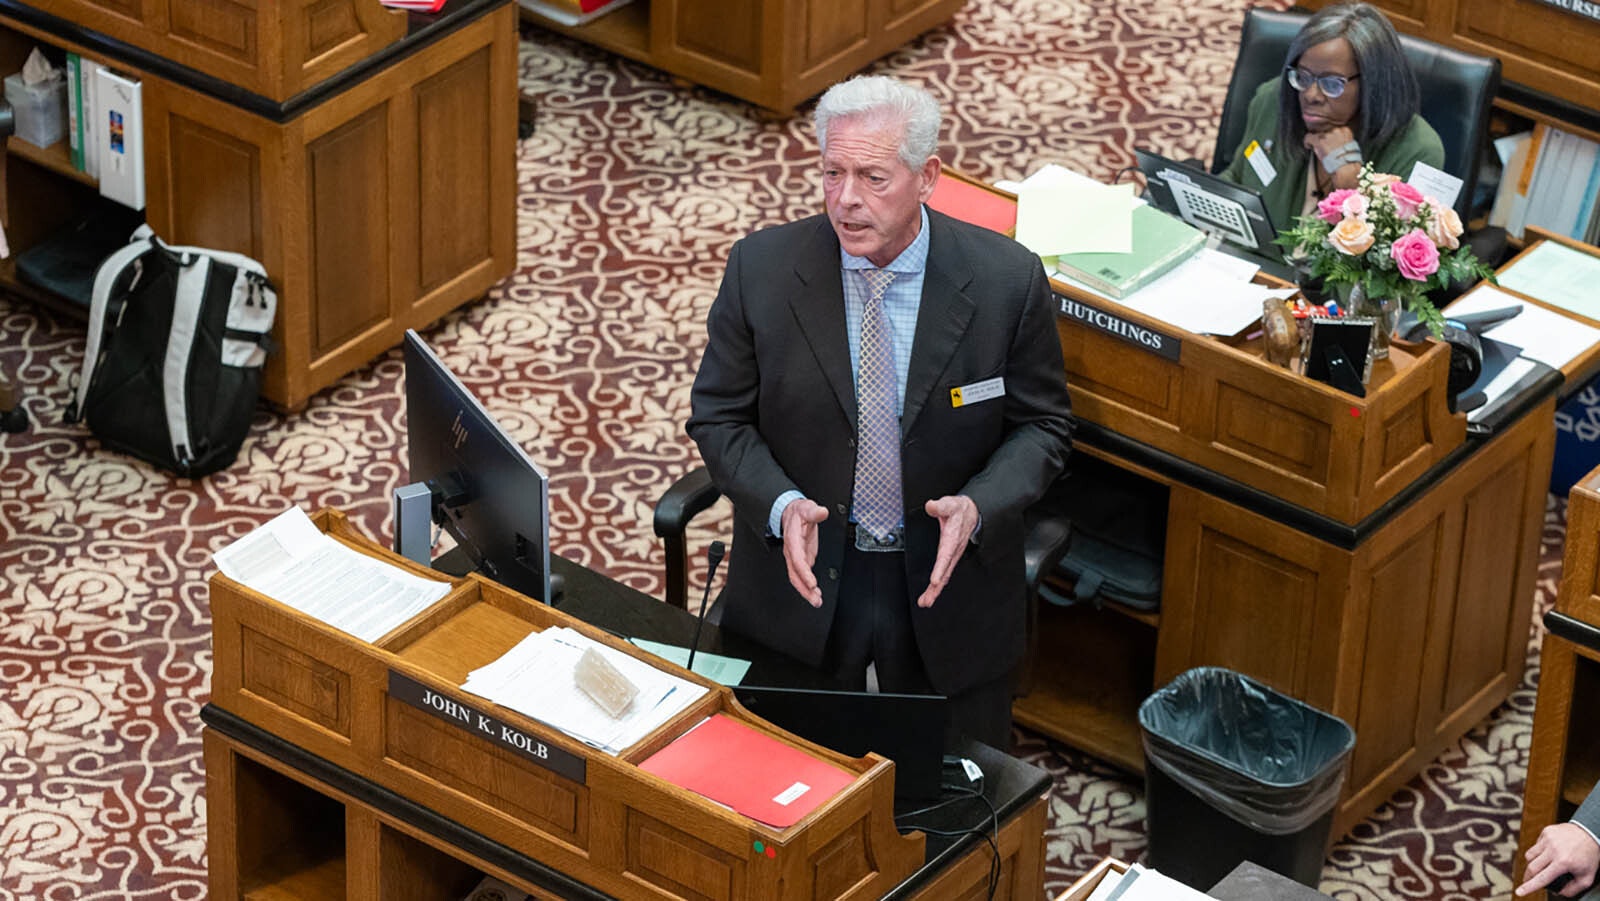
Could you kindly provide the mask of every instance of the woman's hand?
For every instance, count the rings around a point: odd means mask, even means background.
[[[1322,158],[1329,153],[1355,140],[1353,132],[1348,126],[1340,125],[1318,132],[1308,132],[1305,136],[1303,143],[1316,159],[1316,165],[1320,167]],[[1361,167],[1361,163],[1351,162],[1343,165],[1331,174],[1331,189],[1352,189],[1356,187]]]

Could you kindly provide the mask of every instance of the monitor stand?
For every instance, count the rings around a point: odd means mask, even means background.
[[[394,550],[408,559],[453,577],[459,577],[478,570],[470,556],[459,546],[434,559],[432,553],[434,519],[432,491],[426,483],[413,483],[396,488],[393,494],[393,510],[395,526]],[[564,580],[559,573],[550,573],[550,597],[542,600],[554,607],[558,604],[563,594]],[[514,585],[507,585],[514,590],[520,590]],[[486,573],[481,573],[487,577],[494,578]]]

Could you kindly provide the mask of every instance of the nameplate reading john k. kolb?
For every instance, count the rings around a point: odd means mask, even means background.
[[[586,761],[581,757],[570,753],[501,720],[390,669],[388,690],[391,696],[471,734],[505,748],[534,763],[577,783],[586,784]]]
[[[1179,338],[1135,323],[1099,307],[1075,298],[1057,294],[1058,314],[1118,338],[1144,350],[1175,362],[1179,360],[1181,351],[1181,342]]]

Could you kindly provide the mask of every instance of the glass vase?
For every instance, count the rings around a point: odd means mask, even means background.
[[[1392,338],[1398,326],[1402,305],[1397,297],[1370,297],[1361,282],[1351,286],[1346,306],[1346,316],[1373,318],[1374,322],[1373,334],[1370,346],[1372,360],[1388,358]]]

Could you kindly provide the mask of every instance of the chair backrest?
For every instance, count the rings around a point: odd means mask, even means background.
[[[1471,205],[1491,107],[1500,83],[1500,61],[1446,47],[1422,38],[1400,34],[1401,44],[1420,85],[1420,113],[1439,134],[1445,150],[1444,170],[1464,181],[1454,207],[1465,222]],[[1290,43],[1310,15],[1254,7],[1246,12],[1237,60],[1225,100],[1211,170],[1218,173],[1229,164],[1243,134],[1249,102],[1257,86],[1281,72]]]

